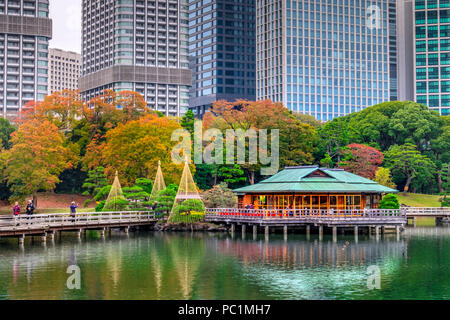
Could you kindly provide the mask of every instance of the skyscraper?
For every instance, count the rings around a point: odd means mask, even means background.
[[[118,91],[129,90],[141,93],[150,107],[167,115],[176,116],[182,114],[187,110],[189,102],[189,90],[191,83],[191,73],[189,69],[188,54],[188,0],[82,0],[82,77],[79,83],[82,94],[88,99],[100,94],[106,89],[110,89]]]
[[[81,55],[77,53],[66,51],[59,49],[49,48],[49,79],[48,84],[49,94],[50,94],[56,91],[69,90],[78,90],[78,82],[81,70]]]
[[[202,116],[209,108],[213,102],[223,99],[230,101],[239,99],[256,100],[256,76],[255,67],[256,51],[255,0],[189,0],[189,48],[191,69],[193,73],[190,103],[190,107],[197,116]]]
[[[397,100],[397,57],[396,0],[262,0],[257,0],[257,98],[281,102],[292,111],[313,115],[320,120],[327,120],[354,112],[384,101]]]
[[[415,91],[416,101],[427,105],[430,109],[438,111],[443,115],[450,115],[450,0],[416,0],[414,4],[415,56]]]
[[[0,116],[12,119],[16,117],[22,107],[32,100],[43,100],[47,93],[48,71],[48,47],[52,34],[52,22],[49,18],[49,0],[30,0],[26,1],[4,0],[0,2]]]

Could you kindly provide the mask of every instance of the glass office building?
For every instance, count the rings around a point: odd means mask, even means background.
[[[450,0],[415,0],[414,6],[415,48],[415,55],[416,59],[415,68],[415,89],[416,101],[427,105],[430,109],[438,111],[443,115],[450,115]]]
[[[256,100],[256,74],[255,67],[256,52],[255,0],[189,0],[189,40],[190,66],[193,74],[190,103],[190,107],[198,117],[202,116],[215,101],[224,99],[230,101],[239,99]]]
[[[9,0],[2,0],[0,4],[0,117],[14,119],[23,107],[30,101],[39,101],[44,99],[48,90],[48,51],[49,41],[52,36],[52,22],[49,18],[49,0],[29,0],[25,1]]]
[[[82,0],[82,76],[79,81],[80,90],[86,99],[91,98],[102,93],[106,89],[111,89],[117,91],[129,90],[139,92],[144,98],[150,108],[160,111],[169,116],[177,116],[185,113],[189,105],[189,93],[192,77],[189,69],[188,42],[188,0]]]
[[[257,98],[281,102],[292,111],[312,115],[323,121],[354,112],[384,101],[397,100],[397,59],[396,0],[257,0]]]

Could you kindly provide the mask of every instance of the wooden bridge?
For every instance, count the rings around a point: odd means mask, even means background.
[[[131,211],[133,212],[107,212],[85,213],[77,213],[74,218],[67,213],[43,214],[29,216],[25,215],[20,215],[16,217],[10,216],[0,216],[0,237],[14,237],[19,238],[19,243],[23,243],[26,236],[41,236],[44,242],[49,235],[53,240],[56,232],[69,231],[74,231],[78,233],[78,237],[81,237],[82,232],[89,230],[99,230],[104,234],[108,230],[115,228],[123,229],[127,233],[130,228],[137,227],[153,226],[160,219],[152,212]]]
[[[425,217],[446,218],[450,218],[450,207],[421,207],[423,208],[415,207],[406,207],[402,209],[404,209],[408,218],[419,217]]]
[[[224,208],[222,209],[207,209],[205,219],[207,222],[220,223],[230,225],[233,233],[237,225],[241,225],[243,236],[246,232],[246,226],[252,226],[254,235],[258,232],[258,227],[263,227],[267,237],[271,227],[283,227],[285,236],[287,236],[288,228],[306,228],[306,233],[309,237],[311,227],[317,227],[320,240],[323,236],[324,227],[331,228],[334,240],[337,240],[337,228],[353,228],[356,237],[360,229],[365,227],[370,235],[373,229],[377,236],[388,228],[394,228],[398,235],[407,223],[406,210],[382,209],[348,210],[312,210],[306,209],[300,210],[286,209],[282,210],[278,209],[248,209]]]

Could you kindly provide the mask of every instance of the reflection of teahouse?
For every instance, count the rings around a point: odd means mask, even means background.
[[[398,193],[398,191],[381,185],[373,181],[340,169],[328,169],[315,166],[307,166],[303,167],[289,167],[270,178],[258,184],[234,190],[238,196],[240,209],[252,205],[257,209],[284,209],[288,207],[297,210],[303,209],[318,210],[356,210],[377,208],[383,194],[388,193]]]

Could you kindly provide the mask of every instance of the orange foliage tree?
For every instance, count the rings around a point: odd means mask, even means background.
[[[366,178],[370,179],[374,179],[379,166],[383,163],[384,157],[383,153],[375,148],[366,145],[356,144],[349,144],[343,152],[345,156],[344,160],[340,163],[340,167],[348,171]]]
[[[138,178],[153,178],[156,173],[159,159],[161,162],[162,168],[167,184],[178,183],[183,169],[183,164],[177,166],[172,162],[171,155],[172,150],[178,142],[171,141],[172,132],[182,127],[176,121],[171,119],[154,115],[149,115],[138,120],[131,121],[125,124],[119,124],[116,128],[109,131],[106,135],[106,141],[103,146],[101,152],[96,153],[102,156],[101,161],[107,170],[107,174],[111,177],[117,169],[120,172],[121,182],[126,185],[131,185]],[[190,169],[195,169],[194,165]]]
[[[13,197],[17,199],[23,199],[27,196],[32,195],[35,197],[39,190],[49,191],[54,189],[59,180],[59,174],[66,169],[71,168],[77,162],[77,158],[68,148],[63,146],[64,140],[63,136],[55,125],[46,119],[42,121],[35,119],[27,121],[20,125],[17,131],[13,133],[11,138],[12,148],[1,153],[1,157],[3,164],[3,175],[8,185],[13,193]]]
[[[222,100],[213,104],[211,111],[205,115],[205,121],[207,128],[217,128],[222,131],[229,129],[242,129],[244,132],[250,129],[257,131],[263,129],[271,130],[278,129],[280,133],[279,147],[280,163],[281,166],[288,166],[304,164],[311,164],[314,160],[313,154],[316,149],[317,137],[317,133],[315,128],[309,124],[302,122],[292,115],[291,112],[280,103],[274,103],[270,100],[252,101],[240,100],[233,102]],[[255,172],[262,168],[258,160],[258,164],[245,164],[240,166],[247,172],[248,179],[251,185],[255,183]],[[248,155],[248,142],[246,142],[247,150]],[[269,152],[272,148],[268,147]],[[267,142],[270,143],[270,137]]]

